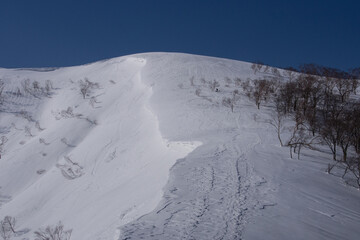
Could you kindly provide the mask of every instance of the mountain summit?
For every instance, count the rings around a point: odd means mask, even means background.
[[[10,239],[32,239],[49,230],[63,225],[63,239],[87,240],[130,239],[354,239],[360,235],[360,195],[358,189],[345,185],[342,178],[324,173],[330,161],[328,151],[301,150],[301,160],[290,158],[288,147],[281,147],[274,126],[274,105],[266,100],[259,108],[244,92],[244,81],[250,83],[259,79],[271,79],[276,75],[282,81],[289,81],[283,70],[274,68],[270,71],[255,70],[254,64],[231,60],[177,53],[145,53],[111,59],[80,66],[53,69],[0,69],[0,153],[0,219],[7,227],[6,216],[13,221],[14,231],[9,230]],[[281,128],[285,139],[291,135],[287,128]]]

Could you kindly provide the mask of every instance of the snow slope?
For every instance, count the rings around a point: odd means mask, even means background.
[[[255,79],[266,73],[254,74],[249,63],[216,58],[174,53],[149,53],[121,57],[82,66],[54,69],[0,69],[0,78],[6,83],[5,100],[0,113],[0,135],[7,138],[0,161],[0,219],[9,214],[17,219],[18,236],[13,239],[34,238],[33,231],[62,221],[66,229],[73,229],[72,239],[265,239],[357,239],[360,234],[360,194],[358,190],[344,185],[341,179],[324,173],[329,159],[327,154],[305,150],[301,160],[290,159],[287,148],[280,148],[274,130],[266,121],[273,113],[270,105],[259,110],[243,95],[237,102],[233,112],[222,104],[223,97],[232,97],[234,89],[238,89],[235,78]],[[25,80],[38,81],[41,87],[50,79],[53,85],[50,96],[35,97],[28,93],[15,95]],[[83,98],[81,94],[79,80],[99,83]],[[217,92],[209,86],[216,79],[220,85]]]

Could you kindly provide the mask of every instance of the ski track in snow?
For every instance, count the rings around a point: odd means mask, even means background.
[[[227,142],[206,144],[198,148],[186,158],[178,161],[170,173],[172,178],[166,188],[163,201],[152,213],[148,214],[125,226],[121,230],[121,239],[223,239],[241,239],[243,229],[251,214],[251,210],[256,207],[258,201],[252,201],[251,199],[256,185],[252,177],[252,168],[247,158],[247,154],[257,142],[257,138],[250,135],[244,137],[240,134],[227,138]]]

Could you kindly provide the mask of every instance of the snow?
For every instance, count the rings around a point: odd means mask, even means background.
[[[0,219],[9,214],[17,219],[17,229],[31,229],[15,239],[33,239],[32,231],[62,221],[66,229],[73,229],[72,239],[265,239],[357,239],[360,233],[360,194],[358,190],[344,184],[341,178],[324,173],[329,159],[329,154],[304,150],[300,160],[290,158],[288,148],[280,147],[273,127],[265,121],[271,117],[271,105],[259,109],[243,95],[235,105],[234,112],[222,104],[223,98],[231,96],[237,87],[234,78],[251,79],[260,78],[262,73],[254,74],[249,63],[223,59],[176,53],[145,53],[111,59],[86,65],[40,71],[29,69],[0,69],[0,77],[6,84],[6,100],[0,115],[0,135],[8,138],[0,160]],[[28,94],[17,96],[13,94],[25,79],[36,80],[44,87],[46,80],[51,80],[54,86],[51,97],[36,98]],[[85,99],[81,96],[79,81],[86,79],[99,84],[99,88],[93,88]],[[217,92],[210,89],[209,82],[217,79],[220,85]],[[19,115],[21,110],[27,111],[32,117],[30,121]],[[69,167],[76,173],[74,179],[70,179],[67,171]],[[26,126],[31,129],[31,136],[24,131]],[[35,127],[37,121],[42,129]]]

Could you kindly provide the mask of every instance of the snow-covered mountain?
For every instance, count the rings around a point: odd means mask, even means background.
[[[330,153],[304,150],[301,159],[290,158],[288,148],[280,146],[275,130],[268,122],[274,111],[270,103],[259,109],[241,91],[237,81],[264,77],[268,73],[254,72],[249,63],[223,59],[175,53],[148,53],[121,57],[81,66],[52,69],[0,69],[0,78],[4,85],[0,107],[1,158],[0,163],[0,221],[7,215],[16,220],[15,232],[10,239],[35,239],[34,231],[62,222],[65,230],[72,229],[71,240],[122,239],[357,239],[360,235],[360,192],[355,188],[345,185],[341,178],[325,173]],[[234,98],[234,94],[238,95],[232,109],[223,99]]]

